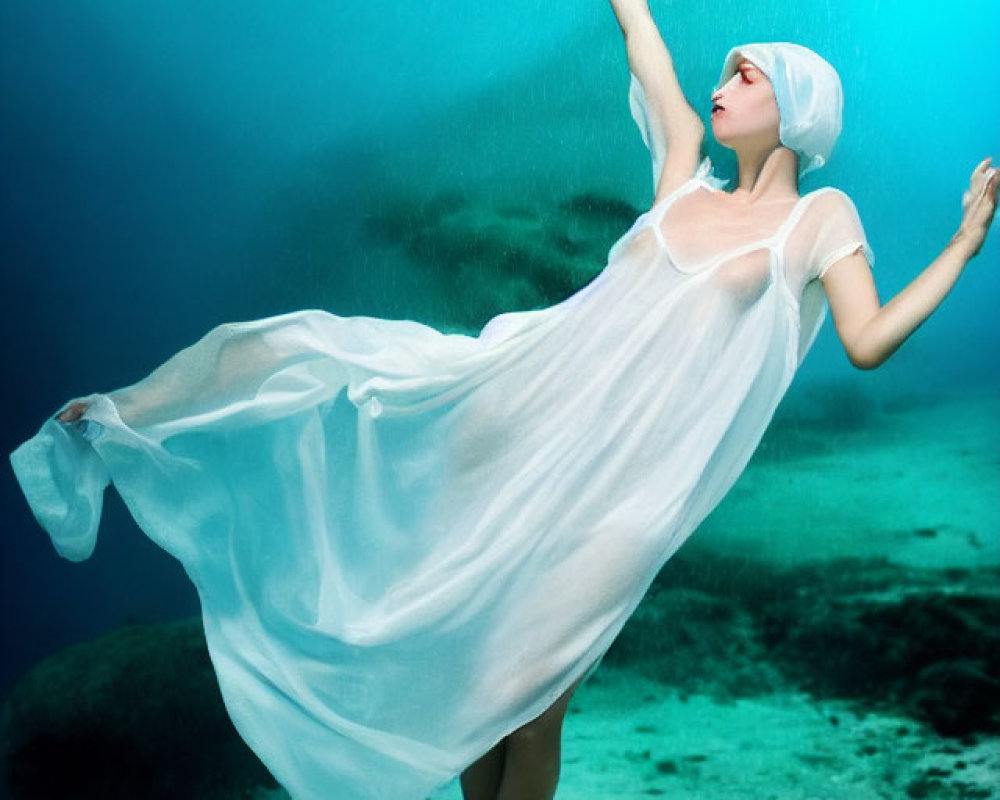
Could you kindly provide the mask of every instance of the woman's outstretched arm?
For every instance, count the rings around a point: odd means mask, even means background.
[[[706,128],[700,117],[685,97],[676,75],[672,58],[649,11],[647,0],[609,0],[613,9],[625,40],[630,71],[640,83],[651,111],[661,127],[667,150],[667,154],[658,183],[658,199],[679,183],[690,178],[696,168]]]
[[[990,156],[981,162],[973,172],[969,190],[963,197],[964,215],[958,231],[939,255],[911,282],[887,303],[880,307],[871,272],[863,255],[856,253],[844,258],[837,269],[830,269],[822,279],[838,335],[852,364],[861,369],[873,369],[885,362],[940,304],[954,285],[967,264],[980,251],[995,214],[1000,183],[1000,171],[988,167]]]

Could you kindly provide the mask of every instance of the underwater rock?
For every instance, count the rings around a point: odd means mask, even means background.
[[[637,210],[629,204],[619,199],[592,192],[583,192],[563,201],[559,206],[560,210],[574,216],[586,218],[599,222],[609,221],[616,226],[626,225],[638,215]]]
[[[729,600],[691,589],[662,589],[654,586],[609,649],[602,663],[625,665],[644,676],[676,688],[685,694],[692,693],[705,694],[721,701],[773,691],[785,685],[783,678],[768,662],[757,636],[755,621],[751,615]]]
[[[892,564],[884,559],[848,559],[783,568],[770,563],[723,557],[689,547],[669,561],[605,657],[605,662],[624,666],[686,692],[699,692],[719,697],[761,694],[790,685],[819,696],[854,700],[875,710],[888,708],[927,723],[940,735],[958,737],[979,732],[997,732],[1000,724],[1000,600],[995,587],[1000,584],[996,570],[924,570]]]
[[[363,227],[370,240],[400,249],[431,281],[426,285],[428,297],[434,299],[419,315],[421,320],[445,329],[455,327],[473,334],[492,316],[505,311],[547,307],[564,300],[593,279],[607,263],[607,255],[613,243],[626,232],[640,211],[619,200],[591,193],[572,196],[557,206],[533,209],[525,202],[515,207],[501,205],[497,207],[447,191],[423,201],[396,196],[382,209],[370,211]],[[435,309],[448,309],[445,319]]]
[[[807,690],[825,695],[899,704],[906,712],[929,723],[940,735],[961,736],[976,731],[997,731],[1000,715],[1000,598],[956,594],[918,592],[895,598],[846,598],[802,604],[793,618],[782,612],[772,612],[771,639],[773,658],[787,673],[795,675]]]
[[[0,751],[11,795],[16,800],[143,798],[147,800],[189,798],[237,798],[258,786],[277,787],[277,783],[239,736],[226,712],[206,646],[200,617],[163,624],[124,627],[94,641],[73,645],[37,664],[18,681],[5,702],[0,717]]]
[[[989,675],[990,665],[984,660],[961,659],[932,664],[918,674],[915,686],[907,696],[905,702],[914,710],[914,715],[928,720],[939,733],[948,736],[963,736],[969,733],[989,729],[991,717],[1000,709],[1000,681],[996,677],[996,663],[993,664],[993,675]]]

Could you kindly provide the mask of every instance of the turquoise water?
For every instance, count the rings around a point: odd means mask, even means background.
[[[93,2],[72,4],[5,3],[0,9],[3,312],[6,452],[28,437],[68,397],[129,384],[216,324],[316,306],[338,313],[409,317],[451,329],[474,330],[496,312],[558,301],[601,269],[607,248],[653,200],[648,156],[627,109],[628,70],[621,38],[609,5],[569,2],[448,3],[447,8],[377,0],[364,4],[233,2]],[[778,415],[793,422],[775,431],[736,490],[706,526],[704,542],[778,561],[882,555],[912,566],[945,562],[976,568],[997,563],[997,368],[1000,241],[995,231],[940,308],[880,370],[862,374],[849,365],[829,320]],[[854,198],[876,257],[875,279],[883,303],[905,287],[942,249],[961,221],[961,197],[974,166],[988,154],[1000,161],[1000,113],[992,32],[1000,28],[1000,4],[979,0],[960,4],[837,3],[653,3],[654,11],[689,100],[706,121],[723,56],[733,44],[792,40],[816,49],[839,70],[845,89],[844,130],[829,166],[804,178],[800,192],[835,185]],[[131,622],[144,624],[198,614],[197,598],[180,567],[144,538],[111,492],[96,554],[83,565],[57,559],[8,472],[0,484],[4,513],[0,695],[43,656]],[[761,498],[784,482],[790,507],[761,526]],[[711,141],[707,151],[726,178],[734,174],[733,154]],[[799,459],[820,452],[827,460],[815,480]],[[985,545],[969,550],[970,531]]]

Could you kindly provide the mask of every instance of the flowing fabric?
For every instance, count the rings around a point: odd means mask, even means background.
[[[696,175],[638,218],[610,250],[607,265],[590,283],[553,307],[497,315],[475,336],[448,334],[410,320],[339,316],[317,308],[218,326],[132,386],[74,399],[91,403],[78,423],[49,420],[11,455],[12,466],[36,518],[65,558],[83,560],[94,550],[104,488],[112,482],[143,532],[182,563],[199,593],[207,642],[228,711],[243,738],[296,800],[423,798],[551,704],[577,679],[590,675],[665,563],[722,498],[746,466],[823,319],[821,273],[859,247],[873,260],[853,204],[839,189],[823,189],[801,198],[770,231],[747,231],[731,220],[702,221],[698,205],[719,188],[706,159]],[[656,122],[633,90],[633,114],[641,129]]]

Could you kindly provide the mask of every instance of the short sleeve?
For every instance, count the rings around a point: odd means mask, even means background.
[[[816,228],[810,260],[810,275],[814,278],[822,278],[830,267],[846,256],[850,255],[860,249],[868,261],[870,266],[874,268],[874,254],[869,244],[856,206],[848,195],[837,189],[832,189],[818,199],[816,211]]]
[[[664,126],[648,102],[641,81],[630,70],[629,105],[631,114],[650,153],[653,178],[654,195],[658,189],[668,149]],[[727,185],[730,181],[716,178],[711,161],[707,156],[702,161],[695,176],[703,179],[713,187],[719,189]]]
[[[658,184],[665,160],[667,148],[664,129],[660,120],[648,103],[641,82],[630,70],[629,104],[632,117],[638,127],[644,143],[649,150],[652,164],[654,191],[658,188]]]

